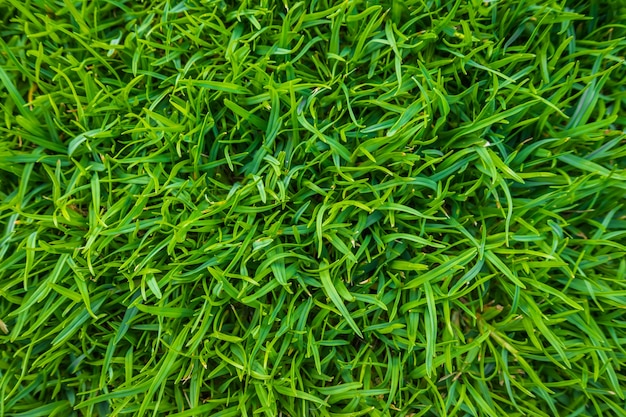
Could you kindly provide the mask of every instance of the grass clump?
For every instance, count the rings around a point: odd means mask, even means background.
[[[256,2],[194,1],[171,2],[3,0],[0,9],[0,415],[13,416],[361,416],[623,416],[626,379],[626,112],[626,4],[622,1],[366,1]]]

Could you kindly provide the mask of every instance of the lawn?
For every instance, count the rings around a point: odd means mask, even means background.
[[[0,0],[0,417],[159,416],[182,417],[270,416],[541,417],[626,416],[626,4],[625,0],[536,0],[254,1]]]

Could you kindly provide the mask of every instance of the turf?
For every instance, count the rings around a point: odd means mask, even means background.
[[[0,416],[490,416],[624,416],[626,383],[626,3],[620,0],[360,1],[104,1],[0,0]]]

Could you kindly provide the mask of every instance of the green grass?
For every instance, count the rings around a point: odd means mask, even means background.
[[[626,416],[626,4],[623,0],[359,1],[106,1],[0,0],[0,416],[459,416]]]

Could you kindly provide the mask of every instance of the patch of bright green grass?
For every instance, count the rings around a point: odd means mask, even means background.
[[[623,1],[439,1],[183,1],[179,2],[0,0],[0,416],[460,416],[625,416],[626,351],[626,5]]]

